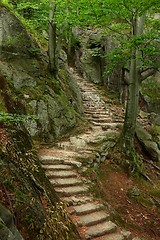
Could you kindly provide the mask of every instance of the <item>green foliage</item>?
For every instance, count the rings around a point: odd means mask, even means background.
[[[0,4],[7,6],[8,6],[9,2],[8,0],[0,0]]]
[[[6,112],[6,109],[3,101],[0,97],[0,112]]]
[[[2,113],[1,111],[0,116],[0,123],[10,124],[14,123],[25,122],[30,119],[37,119],[37,116],[32,115],[26,116],[28,115],[20,115],[16,114]]]
[[[160,84],[159,82],[154,80],[155,79],[150,79],[148,80],[143,82],[142,87],[142,91],[143,95],[150,97],[152,99],[154,100],[152,101],[158,102],[156,103],[160,102]]]

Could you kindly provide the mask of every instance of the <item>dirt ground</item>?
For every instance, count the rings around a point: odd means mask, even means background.
[[[96,188],[92,187],[92,191],[96,191],[95,192],[96,197],[101,197],[105,203],[106,201],[110,209],[113,209],[112,217],[115,222],[122,227],[130,231],[135,235],[144,239],[145,240],[160,240],[160,171],[156,170],[151,164],[145,163],[146,174],[153,182],[146,181],[140,178],[130,176],[121,169],[121,167],[116,164],[111,160],[107,160],[96,172],[90,172],[91,181],[95,183]]]

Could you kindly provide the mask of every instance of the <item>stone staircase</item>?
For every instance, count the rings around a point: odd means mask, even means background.
[[[90,143],[97,142],[97,139],[101,139],[105,138],[107,133],[114,132],[118,132],[119,127],[122,125],[123,119],[121,113],[119,116],[118,121],[114,120],[117,113],[112,111],[107,107],[105,102],[101,98],[96,87],[79,76],[71,70],[77,81],[81,90],[84,107],[84,116],[89,123],[88,128],[85,133],[72,137],[65,141],[61,141],[58,146],[50,149],[42,149],[39,153],[43,168],[45,169],[46,174],[62,201],[67,203],[67,211],[73,221],[76,225],[82,239],[87,240],[141,240],[138,238],[133,238],[130,232],[122,230],[114,223],[110,219],[110,215],[108,211],[99,199],[95,199],[91,194],[89,190],[89,180],[83,177],[82,173],[84,166],[82,159],[89,157],[94,159],[94,146],[90,146]]]

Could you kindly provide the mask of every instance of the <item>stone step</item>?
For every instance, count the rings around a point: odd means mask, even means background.
[[[108,123],[111,123],[111,118],[105,117],[107,118],[95,118],[91,117],[86,119],[88,120],[88,121],[100,123],[106,123],[104,122]]]
[[[61,197],[76,195],[81,194],[85,194],[88,190],[89,189],[85,186],[69,186],[71,187],[66,187],[60,188],[56,187],[54,188],[56,192],[57,192],[59,193]]]
[[[105,221],[105,220],[109,220],[109,215],[102,211],[96,211],[96,212],[80,216],[79,215],[78,224],[80,226],[90,226],[98,224]]]
[[[49,178],[64,178],[77,177],[77,173],[73,171],[67,170],[61,170],[57,171],[51,170],[47,170],[46,172],[46,176]]]
[[[98,118],[103,118],[108,117],[106,118],[111,118],[110,114],[106,111],[104,114],[99,114],[101,113],[95,114],[87,114],[86,112],[85,116],[87,117]]]
[[[51,179],[50,182],[56,187],[65,187],[74,186],[81,185],[83,184],[82,180],[81,180],[77,178],[54,178],[56,179]]]
[[[83,104],[84,108],[84,109],[88,110],[92,110],[96,111],[97,109],[101,110],[105,110],[105,106],[103,105],[99,105],[99,104],[95,102],[89,103],[87,102]]]
[[[92,124],[96,126],[106,127],[107,128],[114,129],[120,126],[121,125],[123,124],[119,123],[112,123],[114,122],[108,123],[100,123],[93,121],[91,121]]]
[[[88,203],[93,201],[93,198],[92,198],[88,196],[78,195],[76,196],[72,196],[64,197],[60,198],[63,199],[61,200],[65,202],[70,206],[74,206],[72,205],[76,206],[81,204]]]
[[[65,161],[61,158],[59,158],[51,156],[45,156],[47,155],[43,156],[40,156],[40,159],[43,164],[43,165],[56,164],[63,164],[64,162]]]
[[[47,169],[50,170],[65,170],[72,169],[72,166],[71,165],[59,164],[53,165],[53,162],[52,164],[46,165],[47,164],[43,165],[43,168],[47,170]]]
[[[70,159],[66,159],[64,162],[69,165],[71,165],[75,167],[80,168],[82,165],[83,164],[79,161],[74,160]]]
[[[105,207],[101,204],[97,204],[93,202],[89,203],[87,203],[79,205],[80,206],[75,206],[74,209],[77,215],[82,215],[92,213],[98,210],[101,210]]]
[[[106,221],[102,223],[100,223],[98,224],[90,227],[86,230],[85,237],[87,239],[94,239],[92,238],[103,236],[103,235],[115,232],[117,229],[116,223],[115,225],[114,223],[110,221]]]
[[[82,89],[84,88],[80,88],[82,96],[82,97],[88,95],[93,95],[91,94],[97,95],[97,90],[92,89],[88,87],[89,88]]]
[[[110,114],[106,111],[106,113],[104,114],[92,114],[92,118],[96,119],[97,118],[111,118]]]
[[[78,167],[78,168],[82,166],[82,163],[81,162],[77,160],[68,159],[62,158],[64,159],[60,158],[56,158],[49,156],[48,158],[46,155],[44,159],[44,156],[42,159],[42,157],[40,158],[45,169],[45,165],[51,165],[49,164],[54,165],[52,164],[56,165],[60,165],[61,164],[74,166]],[[59,146],[62,144],[60,143],[58,146]]]
[[[124,123],[124,119],[112,119],[112,122],[117,123]]]
[[[132,240],[132,236],[131,232],[125,231],[120,231],[122,232],[115,233],[105,234],[104,236],[96,238],[93,239],[95,240]]]
[[[84,108],[84,112],[86,115],[86,113],[90,115],[91,117],[92,114],[96,114],[97,113],[98,114],[102,112],[103,113],[104,111],[105,115],[107,113],[104,107],[98,108],[100,107],[94,104],[94,106],[92,105],[87,105],[83,104]]]
[[[91,114],[106,114],[107,113],[104,109],[100,110],[102,109],[98,110],[97,107],[94,111],[89,109],[85,109],[84,112],[84,113]]]
[[[107,123],[109,124],[106,123],[105,125],[101,125],[102,129],[105,131],[107,131],[109,129],[116,130],[117,129],[121,129],[123,125],[123,123],[118,122],[116,123],[109,123],[111,124]]]

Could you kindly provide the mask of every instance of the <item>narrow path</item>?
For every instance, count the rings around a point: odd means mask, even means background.
[[[95,153],[94,152],[95,148],[94,144],[97,144],[106,138],[107,134],[117,133],[119,128],[122,126],[123,118],[123,114],[120,112],[115,112],[108,108],[102,99],[97,88],[94,84],[88,82],[79,76],[71,68],[70,70],[76,80],[81,90],[84,107],[84,116],[89,123],[89,126],[85,133],[70,138],[66,141],[59,142],[58,147],[49,149],[42,149],[39,155],[47,175],[54,187],[54,188],[59,195],[62,201],[66,202],[68,207],[67,208],[68,213],[74,222],[83,240],[91,239],[94,240],[141,240],[138,238],[133,238],[130,232],[122,230],[114,223],[110,219],[109,213],[99,199],[95,199],[89,191],[89,181],[82,176],[82,172],[85,159],[91,159],[92,162],[95,157]]]

